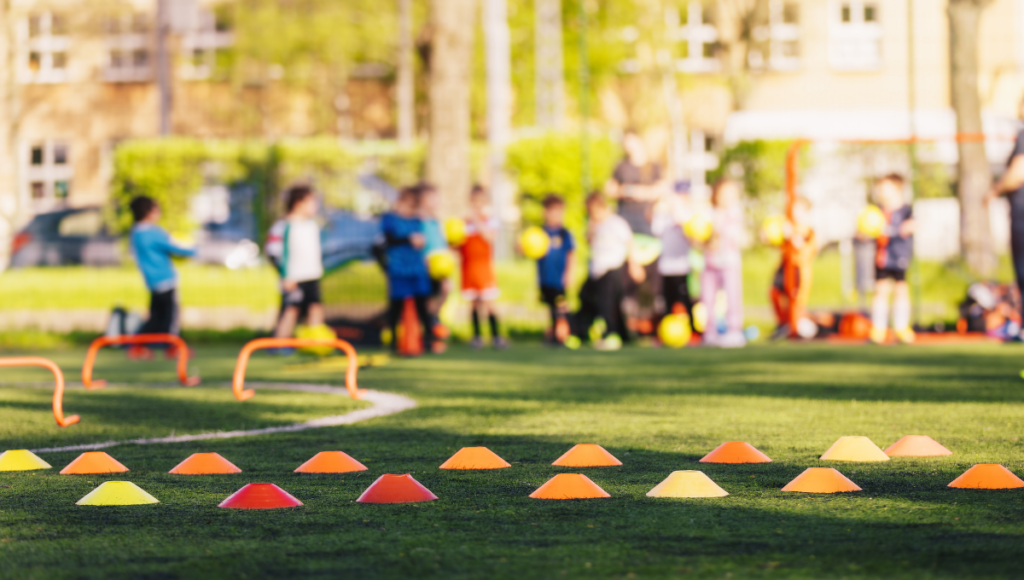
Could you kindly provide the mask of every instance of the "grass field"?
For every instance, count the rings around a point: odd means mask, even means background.
[[[117,508],[79,508],[73,503],[110,476],[60,476],[56,472],[76,456],[75,452],[43,454],[54,470],[0,474],[0,578],[261,578],[265,577],[456,578],[610,577],[615,578],[1001,578],[1020,577],[1024,527],[1024,491],[958,491],[945,486],[974,463],[995,461],[1024,476],[1024,388],[1020,347],[987,345],[893,348],[775,345],[735,351],[627,349],[619,353],[557,352],[520,344],[509,352],[473,352],[459,347],[441,357],[399,361],[360,373],[362,387],[410,395],[419,408],[349,426],[231,440],[110,448],[108,452],[132,469],[127,478],[163,501],[160,505]],[[61,430],[51,423],[47,391],[25,384],[46,379],[42,370],[5,370],[0,376],[0,449],[30,447],[285,423],[356,408],[343,398],[262,390],[248,403],[233,402],[227,389],[153,388],[174,378],[171,363],[126,363],[113,351],[102,356],[96,375],[117,382],[105,393],[70,392],[66,410],[83,415],[81,424]],[[835,465],[865,491],[831,496],[782,493],[779,489],[807,467],[824,465],[817,457],[841,435],[867,435],[882,448],[906,434],[929,434],[954,451],[953,457]],[[625,463],[622,467],[581,470],[613,496],[606,500],[539,501],[526,496],[562,469],[549,465],[572,444],[599,442]],[[353,503],[380,473],[410,473],[441,498],[437,502],[386,506]],[[263,512],[224,511],[215,505],[247,482],[275,482],[307,504],[297,509]],[[646,498],[645,494],[672,471],[700,468],[732,495],[720,499],[680,500]],[[245,471],[239,475],[190,478],[168,475],[167,470],[195,451],[218,451]],[[342,449],[366,464],[370,471],[355,475],[311,476],[291,472],[319,450]],[[484,444],[512,463],[512,468],[491,472],[446,472],[436,468],[456,450]],[[770,465],[699,465],[698,459],[726,440],[747,440],[775,459]],[[341,384],[336,373],[285,370],[280,359],[256,358],[249,374],[252,380]],[[194,363],[209,385],[229,379],[236,347],[205,346]],[[74,378],[84,352],[65,349],[51,354]]]

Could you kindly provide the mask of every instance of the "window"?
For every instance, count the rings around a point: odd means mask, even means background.
[[[832,67],[839,70],[861,71],[866,70],[876,70],[881,67],[881,46],[882,30],[879,21],[879,12],[877,3],[863,0],[845,0],[837,2],[833,0],[833,15],[830,19],[829,36],[829,56]]]
[[[714,25],[707,21],[701,2],[697,1],[692,1],[687,4],[685,24],[680,24],[680,14],[673,10],[668,11],[669,27],[676,31],[674,36],[682,45],[682,56],[676,63],[677,69],[682,72],[699,73],[717,72],[720,68],[720,64],[716,56],[715,51],[719,39],[718,30]]]
[[[149,20],[145,14],[124,14],[107,18],[105,27],[108,58],[103,77],[109,82],[137,82],[149,80],[154,75],[150,63],[151,37],[149,33]]]
[[[58,83],[67,81],[68,50],[70,46],[67,22],[62,16],[47,12],[30,15],[21,22],[18,28],[19,44],[23,52],[19,59],[21,64],[19,74],[22,83]]]
[[[756,70],[793,71],[799,68],[800,45],[799,4],[782,0],[769,0],[769,20],[767,25],[754,28],[753,35],[757,48],[751,50],[748,56],[748,63],[751,69]]]
[[[67,143],[59,141],[46,141],[29,144],[27,154],[27,167],[25,173],[28,191],[37,211],[45,211],[63,203],[71,193],[71,184],[73,176],[73,169],[71,165],[70,149]]]
[[[217,60],[217,53],[229,47],[233,42],[233,36],[227,23],[212,12],[204,11],[198,14],[192,26],[183,35],[181,45],[185,56],[182,74],[185,78],[196,80],[209,78],[213,73]]]

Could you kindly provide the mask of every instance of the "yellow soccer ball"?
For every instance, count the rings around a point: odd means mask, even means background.
[[[658,327],[658,336],[663,345],[672,348],[681,348],[687,346],[691,337],[691,331],[687,315],[680,313],[676,314],[669,314],[663,318]]]
[[[785,240],[785,230],[786,220],[784,216],[778,215],[773,215],[766,218],[763,223],[762,228],[762,234],[765,240],[770,244],[774,246],[781,246]]]
[[[886,225],[886,219],[884,214],[876,205],[868,205],[862,211],[859,216],[857,222],[857,231],[867,238],[875,239],[881,236]]]
[[[431,278],[438,280],[447,278],[454,273],[456,266],[455,260],[451,253],[447,251],[441,251],[433,253],[428,256],[427,261],[428,268]]]
[[[701,243],[705,242],[710,239],[713,232],[713,223],[706,215],[700,214],[696,214],[683,225],[684,234],[692,240]]]
[[[456,247],[461,246],[465,241],[467,235],[465,221],[460,218],[454,217],[450,217],[444,221],[444,233],[449,245]]]
[[[550,243],[550,237],[544,230],[536,226],[532,226],[523,231],[520,237],[520,247],[524,255],[528,258],[538,260],[547,255]]]
[[[295,332],[296,338],[305,339],[320,339],[333,340],[337,338],[336,334],[330,327],[325,324],[315,326],[301,325],[297,327]],[[297,348],[300,352],[322,357],[331,355],[335,349],[333,346],[309,346]]]

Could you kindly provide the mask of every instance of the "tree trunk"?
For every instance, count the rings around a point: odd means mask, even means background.
[[[415,99],[412,28],[412,0],[398,0],[399,40],[398,44],[396,97],[397,105],[397,136],[400,143],[409,144],[415,139]]]
[[[950,0],[948,8],[950,30],[951,70],[951,102],[957,117],[957,132],[967,134],[982,134],[981,104],[977,85],[979,25],[982,12],[991,0]],[[991,171],[983,142],[959,142],[958,147],[959,156],[958,169],[958,192],[961,208],[961,254],[969,269],[980,275],[988,275],[994,270],[994,263],[988,213],[983,201],[991,182]]]
[[[470,93],[476,6],[476,0],[432,0],[430,17],[432,30],[430,57],[429,97],[430,105],[430,137],[427,164],[427,177],[439,188],[443,213],[450,215],[462,213],[467,205],[471,179],[470,152],[471,137],[470,114]]]
[[[16,76],[15,19],[12,13],[13,0],[0,0],[0,92],[0,168],[0,273],[5,269],[9,261],[10,241],[22,218],[23,208],[20,184],[20,173],[18,147],[19,121],[21,117],[19,93]]]

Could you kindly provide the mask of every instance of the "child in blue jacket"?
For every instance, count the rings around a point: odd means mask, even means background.
[[[434,340],[428,301],[432,291],[431,281],[422,250],[426,244],[422,221],[418,216],[418,191],[413,188],[404,188],[400,192],[393,210],[383,216],[381,225],[386,244],[387,264],[386,269],[389,291],[388,321],[392,334],[392,349],[397,350],[397,328],[406,299],[413,298],[423,330],[424,342],[424,352],[431,352]]]
[[[135,223],[129,234],[131,252],[150,292],[150,316],[140,329],[138,334],[168,333],[177,335],[180,331],[176,293],[178,282],[177,273],[172,262],[172,256],[192,257],[196,250],[179,246],[173,242],[167,232],[158,225],[161,215],[160,206],[152,199],[145,196],[139,196],[130,201],[130,208]]]

